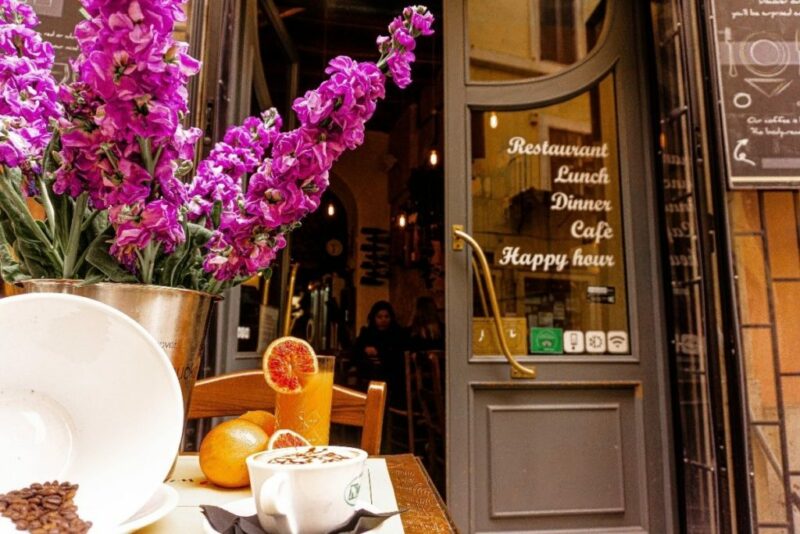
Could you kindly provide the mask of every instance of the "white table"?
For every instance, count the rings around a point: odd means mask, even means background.
[[[250,488],[234,489],[223,489],[208,482],[199,467],[197,455],[181,455],[177,460],[175,468],[167,483],[178,491],[179,497],[178,506],[162,519],[136,532],[140,534],[182,534],[203,533],[203,516],[199,506],[204,505],[222,506],[228,503],[251,496]],[[379,510],[394,510],[398,507],[386,462],[383,458],[371,458],[366,461],[370,477],[370,491],[366,491],[366,496],[371,496],[372,502]],[[381,534],[402,533],[403,529],[400,517],[396,516],[386,521],[380,528]]]

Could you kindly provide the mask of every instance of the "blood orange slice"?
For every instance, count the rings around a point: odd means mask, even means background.
[[[269,345],[264,353],[262,363],[263,369],[267,383],[277,392],[285,394],[300,393],[308,380],[308,375],[316,374],[318,370],[317,358],[312,348],[306,341],[292,337],[283,337],[274,341]]]
[[[276,431],[272,436],[269,441],[267,449],[269,450],[292,447],[297,447],[310,446],[310,443],[302,436],[292,430],[284,429]]]

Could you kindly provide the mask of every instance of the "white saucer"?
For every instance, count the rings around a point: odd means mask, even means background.
[[[179,495],[176,489],[166,484],[162,484],[148,502],[134,515],[118,527],[114,534],[128,534],[151,524],[164,517],[176,507],[179,501]]]
[[[74,500],[82,517],[93,523],[93,531],[107,534],[140,510],[157,491],[169,472],[179,448],[183,427],[183,400],[177,376],[167,355],[154,338],[130,317],[109,306],[90,299],[72,295],[39,293],[0,298],[0,459],[0,494],[26,487],[35,482],[58,480],[80,485]]]
[[[220,506],[224,509],[240,516],[248,516],[257,514],[253,497],[248,497],[241,499]],[[379,513],[379,510],[372,504],[361,501],[357,501],[356,505],[354,509],[363,509],[373,513]],[[218,532],[214,529],[203,514],[203,531],[207,534],[218,534]],[[377,534],[385,531],[381,528],[387,523],[383,523],[382,525],[375,529],[367,532]]]
[[[179,498],[177,490],[166,484],[162,484],[142,508],[122,524],[113,530],[111,534],[128,534],[151,524],[157,521],[165,516],[177,506]],[[0,517],[0,534],[20,534],[9,518]]]

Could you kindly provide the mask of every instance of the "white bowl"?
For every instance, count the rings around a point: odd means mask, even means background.
[[[55,294],[30,294],[0,299],[0,489],[1,493],[51,479],[80,484],[75,500],[81,518],[92,521],[97,532],[106,532],[125,522],[152,497],[168,474],[179,448],[183,424],[183,405],[179,383],[167,356],[154,339],[135,321],[110,306],[83,297]]]

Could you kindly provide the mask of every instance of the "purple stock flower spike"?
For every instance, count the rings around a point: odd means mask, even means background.
[[[0,0],[0,165],[10,168],[19,168],[26,180],[24,192],[29,195],[36,192],[35,177],[42,172],[41,162],[44,151],[51,139],[50,120],[58,118],[62,111],[57,99],[57,86],[50,71],[54,58],[53,47],[48,43],[43,41],[39,33],[34,30],[40,21],[31,7],[16,0]]]
[[[18,0],[0,0],[0,167],[19,168],[27,179],[23,186],[27,194],[72,196],[81,207],[74,222],[85,222],[83,208],[88,201],[87,219],[102,211],[111,226],[108,252],[144,283],[153,283],[154,277],[178,285],[191,278],[194,288],[216,292],[267,269],[286,243],[286,235],[319,206],[334,162],[347,150],[355,149],[365,141],[365,126],[386,92],[387,75],[402,89],[410,83],[417,37],[432,34],[433,17],[424,6],[408,6],[389,26],[389,36],[378,37],[379,62],[357,62],[347,56],[334,57],[325,69],[328,79],[293,102],[300,127],[281,133],[282,120],[274,108],[229,129],[188,180],[201,130],[182,126],[188,111],[188,79],[199,71],[200,63],[188,54],[188,45],[173,38],[176,21],[184,21],[183,0],[81,0],[88,18],[74,28],[80,54],[73,63],[76,81],[59,87],[49,72],[54,60],[53,48],[34,29],[39,22],[32,8]],[[158,262],[179,250],[190,255],[185,272],[166,279]],[[53,175],[44,175],[43,156],[55,130],[58,134],[54,157],[59,166]],[[71,270],[77,254],[73,249],[68,262]],[[37,189],[43,182],[48,191]]]
[[[420,36],[428,36],[434,33],[432,28],[434,21],[434,17],[424,5],[408,6],[402,11],[402,16],[396,17],[388,27],[390,35],[377,37],[377,45],[382,57],[380,64],[384,62],[388,66],[389,74],[399,88],[406,88],[411,82],[411,65],[415,59],[413,51],[416,45],[416,38]]]
[[[116,231],[111,251],[131,271],[137,271],[135,256],[130,253],[131,247],[155,241],[167,255],[185,239],[182,223],[188,192],[176,173],[194,159],[194,146],[201,130],[184,128],[180,121],[188,112],[187,79],[199,71],[199,63],[187,54],[187,44],[173,40],[175,22],[184,19],[183,0],[83,0],[84,8],[91,18],[79,24],[75,32],[81,53],[74,64],[79,80],[62,90],[62,100],[67,104],[67,113],[60,125],[62,132],[61,168],[57,173],[54,191],[75,196],[87,190],[93,209],[109,209],[109,219]]]
[[[365,124],[373,115],[378,101],[385,97],[385,76],[382,70],[384,65],[400,89],[411,83],[410,72],[416,36],[432,34],[433,17],[424,6],[410,6],[390,24],[391,37],[380,37],[377,44],[383,57],[379,63],[357,62],[343,55],[332,59],[325,71],[329,78],[318,87],[295,100],[293,107],[301,125],[296,129],[282,134],[272,129],[270,158],[253,167],[243,159],[253,151],[238,152],[227,145],[230,131],[224,142],[217,145],[209,158],[202,163],[190,193],[193,200],[190,212],[195,219],[207,218],[215,205],[221,207],[221,215],[208,244],[204,267],[219,282],[249,277],[268,267],[285,243],[284,234],[295,228],[304,217],[319,207],[322,194],[327,189],[329,172],[335,161],[345,150],[354,149],[364,142]],[[252,173],[247,190],[242,192],[239,186],[241,174]]]

